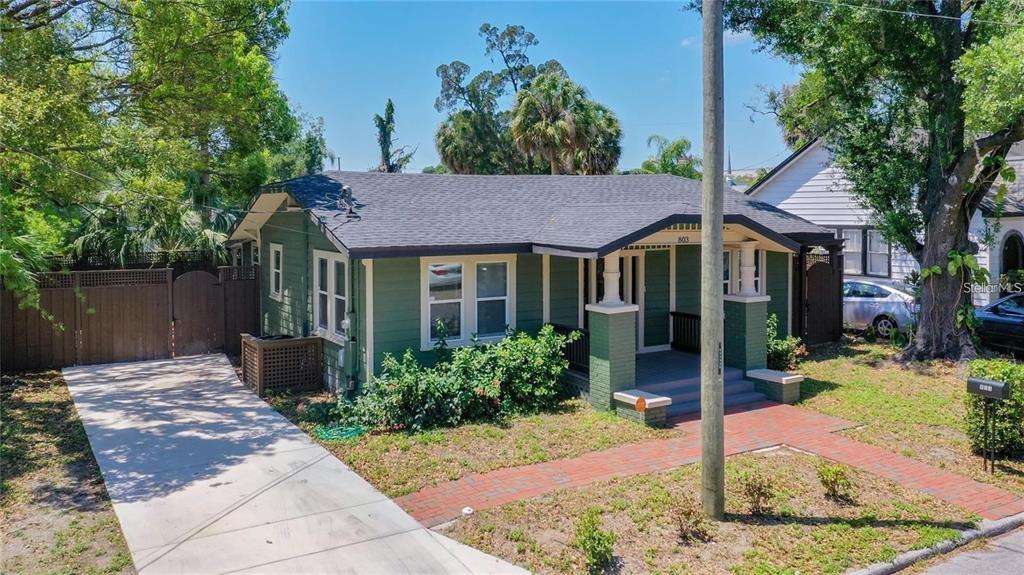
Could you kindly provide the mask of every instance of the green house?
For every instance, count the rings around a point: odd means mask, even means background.
[[[446,325],[450,347],[499,340],[509,328],[534,332],[547,322],[562,330],[582,330],[585,335],[567,350],[576,383],[596,407],[612,408],[616,390],[646,389],[671,398],[678,413],[693,408],[699,346],[700,182],[664,175],[584,176],[488,176],[328,172],[269,185],[255,198],[230,235],[239,261],[260,263],[262,333],[323,337],[325,383],[335,390],[351,390],[380,373],[382,357],[411,350],[430,362],[439,319]],[[762,398],[745,382],[747,372],[766,367],[766,316],[777,314],[782,333],[789,333],[801,306],[794,288],[794,267],[812,246],[836,246],[831,232],[781,210],[727,189],[723,231],[726,392],[734,403]]]

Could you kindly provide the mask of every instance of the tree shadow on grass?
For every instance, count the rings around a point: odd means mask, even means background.
[[[967,521],[937,521],[917,519],[882,519],[870,517],[851,518],[835,517],[738,514],[726,514],[724,521],[749,525],[799,525],[817,527],[835,525],[844,525],[853,528],[869,527],[874,528],[918,528],[923,527],[943,529],[951,529],[961,531],[975,528],[977,524]]]
[[[71,398],[59,371],[43,371],[4,374],[0,383],[0,403],[2,407],[3,431],[0,452],[0,465],[3,469],[0,479],[0,498],[6,498],[17,481],[26,475],[52,468],[50,472],[41,475],[40,480],[32,485],[29,491],[33,501],[59,509],[73,509],[89,511],[104,507],[107,500],[101,474]],[[57,451],[56,455],[40,446],[53,446]]]

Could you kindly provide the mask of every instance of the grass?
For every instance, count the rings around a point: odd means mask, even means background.
[[[797,370],[806,376],[801,388],[801,406],[863,424],[864,426],[842,432],[851,437],[980,481],[992,483],[1017,494],[1024,495],[1024,460],[1001,460],[994,477],[983,471],[981,456],[973,454],[962,426],[965,414],[966,378],[962,365],[945,361],[918,362],[903,364],[893,361],[896,351],[891,346],[847,337],[839,343],[816,348]]]
[[[0,573],[102,574],[134,573],[132,562],[86,436],[60,372],[47,371],[3,376],[0,382],[0,467],[3,471],[0,487]]]
[[[571,457],[620,445],[667,437],[679,431],[653,429],[592,408],[581,399],[566,400],[554,411],[531,416],[518,417],[496,423],[482,423],[415,433],[386,433],[367,435],[354,440],[321,443],[363,477],[390,497],[397,497],[440,483],[457,479],[471,474]],[[330,399],[327,393],[276,396],[267,399],[273,407],[309,432],[314,425],[302,419],[300,406]]]
[[[699,498],[699,466],[691,465],[673,471],[615,479],[478,512],[449,525],[445,534],[538,573],[574,573],[586,571],[582,553],[572,545],[574,524],[588,507],[599,506],[604,527],[617,534],[615,570],[621,573],[733,573],[739,575],[759,575],[780,573],[835,574],[895,557],[898,553],[927,546],[952,537],[975,520],[963,510],[866,473],[850,470],[858,491],[854,503],[838,503],[827,498],[815,472],[821,459],[784,449],[733,456],[727,462],[727,520],[711,524],[711,541],[680,542],[676,516],[681,501]],[[739,477],[756,469],[778,479],[779,484],[769,516],[750,516],[740,490]]]

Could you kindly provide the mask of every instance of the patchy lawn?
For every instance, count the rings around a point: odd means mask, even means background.
[[[444,532],[460,541],[539,573],[581,573],[587,571],[583,555],[574,545],[574,524],[590,506],[599,507],[603,526],[618,536],[614,548],[616,571],[622,573],[729,573],[741,574],[808,573],[838,574],[855,567],[890,559],[907,550],[923,548],[954,536],[957,530],[969,527],[975,519],[963,510],[866,473],[850,470],[858,492],[854,503],[838,503],[826,498],[816,474],[819,458],[784,449],[733,456],[727,462],[727,520],[711,526],[712,542],[680,543],[676,517],[678,503],[688,498],[696,504],[700,489],[699,465],[690,465],[674,471],[615,479],[481,511],[450,524]],[[770,517],[750,516],[737,479],[742,473],[757,469],[780,481]]]
[[[983,471],[981,457],[972,453],[962,425],[965,414],[966,376],[956,363],[943,361],[917,362],[906,366],[893,361],[896,352],[890,345],[870,343],[847,336],[839,343],[816,348],[797,370],[807,377],[801,388],[801,406],[862,423],[862,427],[841,432],[855,439],[879,446],[977,480],[991,483],[1024,496],[1024,460],[1000,461],[994,477]]]
[[[0,420],[3,424],[0,439],[0,466],[3,470],[0,486],[0,573],[106,574],[135,572],[133,565],[86,436],[60,371],[3,375],[0,384]]]
[[[471,474],[571,457],[620,445],[662,438],[682,433],[676,430],[656,430],[592,408],[581,399],[565,400],[555,412],[515,418],[498,423],[482,423],[416,433],[388,433],[368,435],[354,440],[322,443],[333,453],[388,496],[397,497],[443,482],[457,479]],[[329,394],[319,393],[269,397],[268,402],[276,409],[308,432],[314,427],[300,415],[299,405],[331,399]]]

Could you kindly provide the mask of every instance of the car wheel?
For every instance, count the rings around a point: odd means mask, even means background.
[[[891,337],[898,329],[897,323],[891,317],[885,316],[881,316],[876,318],[873,324],[874,330],[880,337],[887,338]]]

